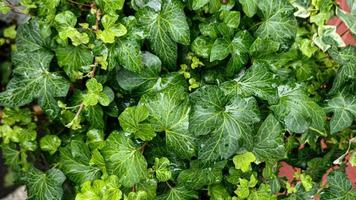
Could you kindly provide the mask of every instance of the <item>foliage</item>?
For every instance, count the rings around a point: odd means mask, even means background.
[[[355,163],[355,154],[356,88],[356,47],[345,46],[335,27],[324,25],[332,14],[338,14],[355,34],[355,13],[346,13],[337,9],[332,0],[95,0],[26,0],[16,4],[0,1],[0,13],[21,12],[29,16],[28,22],[18,25],[12,24],[0,30],[0,45],[5,53],[4,61],[0,62],[1,81],[0,104],[0,147],[5,163],[18,183],[26,184],[29,198],[36,200],[84,199],[169,200],[209,199],[216,200],[243,200],[312,199],[317,195],[321,200],[342,199],[356,199],[356,193],[344,170]],[[281,161],[292,164],[292,175],[286,179],[280,171]],[[322,176],[327,173],[327,184],[322,184]]]

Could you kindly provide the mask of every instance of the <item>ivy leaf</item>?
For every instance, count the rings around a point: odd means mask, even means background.
[[[218,162],[211,165],[204,165],[198,161],[192,161],[191,163],[191,167],[188,169],[181,171],[177,179],[178,184],[186,187],[192,189],[197,190],[202,188],[205,186],[220,183],[223,178],[223,176],[222,171],[226,164],[226,162],[224,161]]]
[[[228,75],[233,75],[245,65],[246,65],[249,60],[249,50],[254,40],[254,39],[250,34],[249,32],[245,30],[245,31],[238,31],[231,42],[231,55],[232,55],[227,66],[227,70]]]
[[[277,88],[276,90],[277,79],[268,69],[266,66],[260,65],[254,65],[248,69],[245,73],[241,75],[237,78],[232,81],[227,82],[222,84],[223,89],[228,93],[234,93],[248,97],[253,95],[267,101],[272,104],[277,102]]]
[[[271,162],[275,160],[279,160],[285,157],[285,152],[283,136],[284,131],[282,127],[278,121],[271,113],[265,120],[260,127],[255,137],[254,144],[253,152],[256,156],[258,161],[262,161]]]
[[[227,158],[234,154],[239,146],[238,142],[242,140],[246,147],[251,147],[253,142],[252,134],[253,132],[253,124],[259,121],[259,111],[254,97],[244,98],[236,94],[228,96],[225,96],[223,91],[216,86],[206,86],[191,94],[191,100],[193,104],[192,111],[190,117],[190,131],[197,136],[201,136],[199,142],[199,150],[198,154],[199,158],[205,161],[210,161],[222,158]]]
[[[89,41],[89,37],[87,33],[81,33],[75,28],[73,27],[76,25],[77,21],[77,17],[72,12],[67,10],[57,14],[54,19],[54,23],[56,28],[58,31],[58,35],[60,39],[66,43],[67,43],[67,38],[70,38],[74,46],[77,46],[81,44],[87,44]]]
[[[166,193],[157,197],[157,200],[187,200],[198,199],[198,196],[196,192],[185,188],[186,187],[179,186],[178,187],[170,188],[170,190]]]
[[[203,7],[210,2],[208,1],[210,0],[193,0],[192,3],[192,8],[193,10],[197,10]]]
[[[218,60],[222,60],[224,59],[230,54],[231,50],[230,42],[227,40],[225,39],[220,38],[216,39],[211,49],[210,58],[210,62],[212,62]]]
[[[103,86],[94,78],[92,78],[86,82],[86,86],[88,90],[86,94],[83,95],[83,104],[86,106],[94,106],[98,104],[98,102],[102,105],[104,106],[108,106],[111,102],[114,99],[111,99],[103,90]]]
[[[320,196],[321,199],[330,200],[336,200],[341,198],[341,196],[343,200],[352,200],[356,198],[356,190],[352,189],[352,185],[350,181],[348,179],[345,173],[344,173],[340,171],[335,171],[327,177],[328,188],[324,189]]]
[[[251,163],[253,163],[256,159],[255,155],[254,154],[250,152],[246,152],[246,153],[235,155],[233,158],[233,162],[235,166],[236,169],[240,169],[243,172],[247,172],[251,170],[250,168]]]
[[[104,28],[104,30],[98,30],[97,33],[97,37],[103,41],[105,43],[114,43],[115,41],[115,37],[120,37],[126,35],[127,31],[126,27],[123,24],[119,23],[114,23],[117,21],[118,17],[118,15],[114,14],[110,15],[104,15],[101,20],[101,22]]]
[[[61,141],[59,137],[55,135],[45,135],[45,136],[41,138],[40,143],[40,148],[44,151],[48,151],[52,156],[55,153],[61,144]]]
[[[173,87],[161,92],[153,94],[146,94],[141,98],[140,103],[144,105],[148,108],[150,115],[150,121],[153,126],[156,132],[165,132],[165,137],[166,143],[169,149],[173,151],[179,156],[183,158],[188,158],[192,157],[195,153],[195,137],[189,133],[189,128],[188,130],[189,122],[189,112],[190,110],[187,93],[178,87]]]
[[[66,178],[62,172],[60,170],[53,168],[49,170],[45,173],[39,170],[32,167],[27,173],[25,179],[26,184],[28,193],[28,199],[31,200],[46,200],[50,199],[55,200],[61,200],[63,195],[63,191],[62,186]]]
[[[330,133],[334,134],[340,131],[345,128],[350,127],[354,119],[356,119],[356,100],[354,96],[348,96],[341,94],[338,95],[330,100],[329,100],[327,105],[325,108],[326,112],[332,112],[334,113],[330,123]]]
[[[209,58],[210,56],[210,54],[213,44],[214,41],[207,37],[203,36],[198,36],[192,43],[191,50],[199,56],[203,58]]]
[[[143,105],[138,105],[140,106],[133,107],[129,107],[124,110],[119,117],[119,121],[121,126],[123,130],[129,133],[133,133],[136,137],[142,139],[140,140],[148,141],[153,139],[156,135],[156,134],[152,126],[152,125],[147,122],[147,118],[149,117],[149,112],[147,108]]]
[[[104,118],[104,115],[102,107],[100,105],[97,105],[93,106],[89,106],[84,108],[83,113],[86,119],[89,123],[90,124],[90,128],[94,128],[103,130],[105,126],[103,116]]]
[[[248,17],[252,17],[256,14],[257,10],[257,4],[258,0],[239,0],[239,1],[242,6],[242,8],[244,12]]]
[[[119,177],[120,183],[126,187],[131,187],[139,182],[147,176],[147,163],[144,156],[140,153],[140,148],[136,147],[132,141],[122,133],[116,132],[112,132],[106,142],[106,146],[102,149],[102,153],[106,161],[108,173],[116,175]]]
[[[102,6],[105,13],[115,13],[115,11],[120,10],[122,10],[123,6],[125,2],[125,0],[96,0],[96,2],[99,2],[99,5]]]
[[[156,12],[148,7],[140,11],[137,17],[139,19],[142,26],[145,27],[148,33],[148,40],[150,44],[152,51],[160,57],[164,64],[168,65],[169,68],[173,68],[176,66],[177,54],[177,43],[188,45],[190,41],[190,33],[188,24],[186,20],[186,17],[183,11],[182,6],[178,1],[174,0],[173,1],[163,2],[162,8],[160,12]]]
[[[55,50],[56,56],[59,66],[63,67],[67,75],[73,80],[79,78],[80,74],[80,68],[86,66],[91,65],[93,62],[94,56],[90,50],[81,46],[77,46],[77,47],[69,45],[65,47],[60,47]]]
[[[208,188],[208,193],[211,200],[218,200],[222,199],[226,200],[230,200],[232,199],[230,195],[224,186],[220,184],[213,184],[215,185],[210,185]]]
[[[172,173],[170,170],[170,162],[167,157],[164,157],[160,158],[155,158],[155,162],[153,168],[155,171],[156,177],[159,182],[165,182],[171,179],[172,175]]]
[[[262,24],[258,28],[255,33],[256,36],[265,39],[269,38],[277,42],[283,43],[287,43],[295,38],[298,25],[296,20],[294,16],[293,17],[294,10],[293,6],[288,3],[290,2],[283,0],[260,0],[256,2],[258,7],[261,11],[263,19]]]
[[[22,106],[31,102],[35,99],[38,99],[38,102],[44,111],[53,118],[55,118],[59,111],[55,97],[65,97],[69,89],[69,82],[61,76],[53,72],[49,72],[49,65],[53,57],[48,51],[37,51],[30,54],[32,59],[28,59],[28,54],[24,52],[18,52],[14,54],[13,61],[17,66],[14,72],[14,76],[7,85],[6,91],[0,93],[0,105],[2,106],[15,107]]]
[[[41,24],[41,25],[35,20],[31,20],[30,22],[22,25],[18,26],[16,40],[17,51],[22,51],[33,52],[39,50],[45,50],[49,43],[50,30],[49,27],[45,26]]]
[[[125,39],[127,40],[122,40],[118,41],[116,51],[117,49],[117,57],[119,64],[121,64],[124,68],[128,70],[136,73],[140,73],[143,69],[143,65],[141,52],[139,43],[133,40]]]
[[[305,92],[299,87],[292,88],[288,86],[279,86],[278,89],[279,97],[280,99],[278,104],[270,107],[270,108],[280,120],[283,120],[285,124],[287,129],[292,132],[299,133],[304,133],[309,129],[321,133],[324,131],[325,120],[326,116],[324,111],[318,104],[305,94]]]
[[[112,175],[103,180],[95,180],[92,182],[88,181],[81,185],[80,193],[79,191],[77,194],[75,200],[104,200],[117,199],[121,199],[122,197],[122,193],[120,189],[120,185],[118,180],[118,176]]]
[[[99,178],[101,174],[100,170],[97,166],[92,166],[89,164],[91,157],[91,153],[88,147],[84,142],[76,140],[72,140],[70,144],[60,150],[60,158],[59,162],[60,168],[66,175],[69,179],[79,185],[87,181],[91,181]]]

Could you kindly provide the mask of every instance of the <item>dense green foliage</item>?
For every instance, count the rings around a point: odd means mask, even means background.
[[[355,35],[356,9],[349,13],[338,11],[332,0],[80,0],[21,0],[22,8],[1,0],[0,12],[6,13],[12,10],[26,13],[31,17],[26,23],[5,29],[0,40],[1,48],[13,43],[10,62],[1,62],[11,73],[1,68],[1,85],[6,86],[0,94],[1,118],[0,131],[1,151],[15,183],[26,184],[29,198],[35,200],[56,200],[65,199],[88,200],[112,200],[116,199],[139,200],[187,200],[192,199],[237,200],[313,199],[316,195],[322,200],[342,199],[349,200],[356,199],[356,191],[345,173],[345,168],[356,163],[355,139],[356,103],[356,47],[346,46],[334,28],[323,24],[335,13],[344,19]],[[299,168],[290,180],[278,175],[281,160]],[[327,183],[322,184],[322,176],[330,170]],[[348,0],[349,4],[356,8],[356,1]]]

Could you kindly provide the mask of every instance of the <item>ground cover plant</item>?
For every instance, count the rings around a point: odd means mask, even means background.
[[[352,37],[356,32],[356,0],[347,0],[348,10],[342,9],[332,0],[94,0],[23,0],[18,2],[3,0],[0,4],[0,13],[22,13],[29,17],[23,24],[5,26],[1,32],[1,87],[0,99],[1,113],[0,136],[2,156],[8,168],[6,179],[9,184],[26,184],[28,199],[39,200],[116,200],[120,199],[135,200],[165,199],[170,200],[209,199],[216,200],[273,200],[277,199],[300,200],[316,199],[327,200],[356,200],[355,177],[356,145],[356,47],[352,46]],[[345,31],[340,33],[333,16],[342,21]],[[331,17],[334,21],[327,25]]]

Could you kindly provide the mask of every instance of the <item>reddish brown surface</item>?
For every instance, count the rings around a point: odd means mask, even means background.
[[[280,161],[281,168],[280,166],[278,176],[281,177],[286,177],[290,183],[294,180],[294,174],[299,171],[301,170],[298,168],[296,168],[292,166],[286,162],[282,161],[281,163]]]
[[[352,35],[352,34],[344,22],[337,17],[333,17],[326,23],[329,25],[337,26],[337,32],[342,38],[345,44],[348,45],[356,46],[356,41],[355,36]],[[337,3],[341,9],[347,12],[350,12],[350,8],[347,4],[347,0],[336,0]]]

